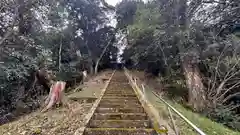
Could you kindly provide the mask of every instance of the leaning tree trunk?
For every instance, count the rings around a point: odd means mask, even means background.
[[[59,50],[58,54],[59,52],[58,57],[59,55],[58,61],[58,65],[59,63],[58,67],[59,73],[61,70],[61,62],[62,56],[61,58],[62,48],[62,36],[61,39],[59,49]]]
[[[182,63],[182,67],[184,72],[185,80],[186,78],[186,83],[188,90],[188,104],[196,111],[201,111],[204,109],[205,105],[206,98],[205,95],[204,86],[202,82],[201,75],[197,65],[194,61],[192,56],[185,56],[183,59]]]
[[[96,75],[98,71],[98,67],[100,60],[101,59],[98,59],[95,66],[94,72]]]
[[[95,67],[95,73],[96,75],[98,71],[98,67],[99,63],[104,55],[108,47],[111,43],[112,39],[111,39],[105,47],[102,52],[99,58],[97,59]]]
[[[93,62],[92,53],[88,45],[88,40],[86,40],[85,43],[86,49],[87,47],[88,55],[89,55],[88,58],[88,62],[89,74],[92,75],[93,75],[94,71],[93,66]]]
[[[89,74],[92,75],[94,74],[93,62],[90,62],[89,69],[90,70]]]

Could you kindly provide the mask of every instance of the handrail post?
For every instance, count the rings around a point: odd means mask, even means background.
[[[172,110],[179,116],[188,124],[197,132],[201,135],[206,135],[204,132],[195,125],[189,120],[179,112],[172,106],[163,99],[158,95],[154,92],[152,93],[158,98]],[[160,103],[162,102],[158,101],[156,102],[160,102]]]
[[[166,106],[168,110],[172,124],[174,130],[176,135],[179,135],[177,130],[175,122],[173,118],[173,116],[169,107],[167,106]]]
[[[145,94],[146,94],[144,84],[140,85],[142,86],[142,90],[144,97],[146,97]]]

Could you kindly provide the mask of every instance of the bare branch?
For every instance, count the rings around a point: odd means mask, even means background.
[[[238,96],[236,95],[240,95],[240,92],[236,92],[238,93],[235,93],[226,97],[222,102],[223,103],[224,103],[233,97]]]
[[[240,107],[240,104],[236,105],[235,105],[229,108],[228,110],[231,111],[235,109]]]
[[[231,79],[233,77],[239,73],[240,73],[240,70],[236,72],[226,79],[227,81]]]
[[[220,62],[221,57],[222,58],[224,52],[227,47],[226,45],[218,58],[216,67],[215,68],[214,80],[214,84],[213,84],[211,89],[210,90],[210,91],[214,91],[212,90],[214,89],[216,84],[217,74],[218,70],[217,72]]]
[[[236,83],[225,91],[224,93],[220,95],[217,99],[218,100],[222,98],[230,91],[234,88],[238,87],[240,83],[240,81]]]
[[[206,3],[214,4],[212,3],[224,4],[225,6],[226,2],[224,2],[220,1],[222,0],[216,1],[218,0],[204,0],[201,2]]]
[[[235,68],[239,63],[240,62],[240,58],[239,58],[232,68],[229,70],[227,74],[224,78],[225,80],[228,76]],[[228,80],[232,77],[231,75]],[[236,73],[235,72],[235,74],[236,74]]]

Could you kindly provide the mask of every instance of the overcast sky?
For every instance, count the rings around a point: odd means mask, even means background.
[[[114,6],[118,3],[122,1],[123,0],[105,0],[107,3]],[[142,1],[147,2],[149,0],[144,0]]]
[[[122,0],[104,0],[109,4],[115,6],[117,3],[121,1]]]
[[[119,50],[117,58],[117,62],[120,62],[122,58],[120,56],[123,52],[126,46],[126,41],[124,40],[119,40],[118,44],[117,42],[118,45],[117,46]],[[123,0],[105,0],[109,5],[116,6],[116,4],[122,1]],[[109,23],[113,26],[116,26],[116,22],[117,23],[115,19],[113,19],[114,17],[114,15],[111,15],[108,17],[112,18],[111,21],[111,23]],[[117,35],[121,37],[119,38],[123,38],[125,36],[123,35]],[[146,2],[148,0],[142,0]]]

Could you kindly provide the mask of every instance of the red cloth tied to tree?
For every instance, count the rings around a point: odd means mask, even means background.
[[[59,82],[55,83],[52,89],[53,95],[54,97],[55,95],[54,101],[55,99],[55,102],[59,101],[60,97],[60,93],[64,87],[63,84],[64,86],[63,82]]]
[[[58,82],[55,82],[52,86],[48,97],[45,102],[47,105],[45,109],[44,110],[44,111],[52,107],[54,104],[59,103],[62,101],[62,96],[64,95],[62,95],[66,85],[66,82],[60,81],[56,81]]]

